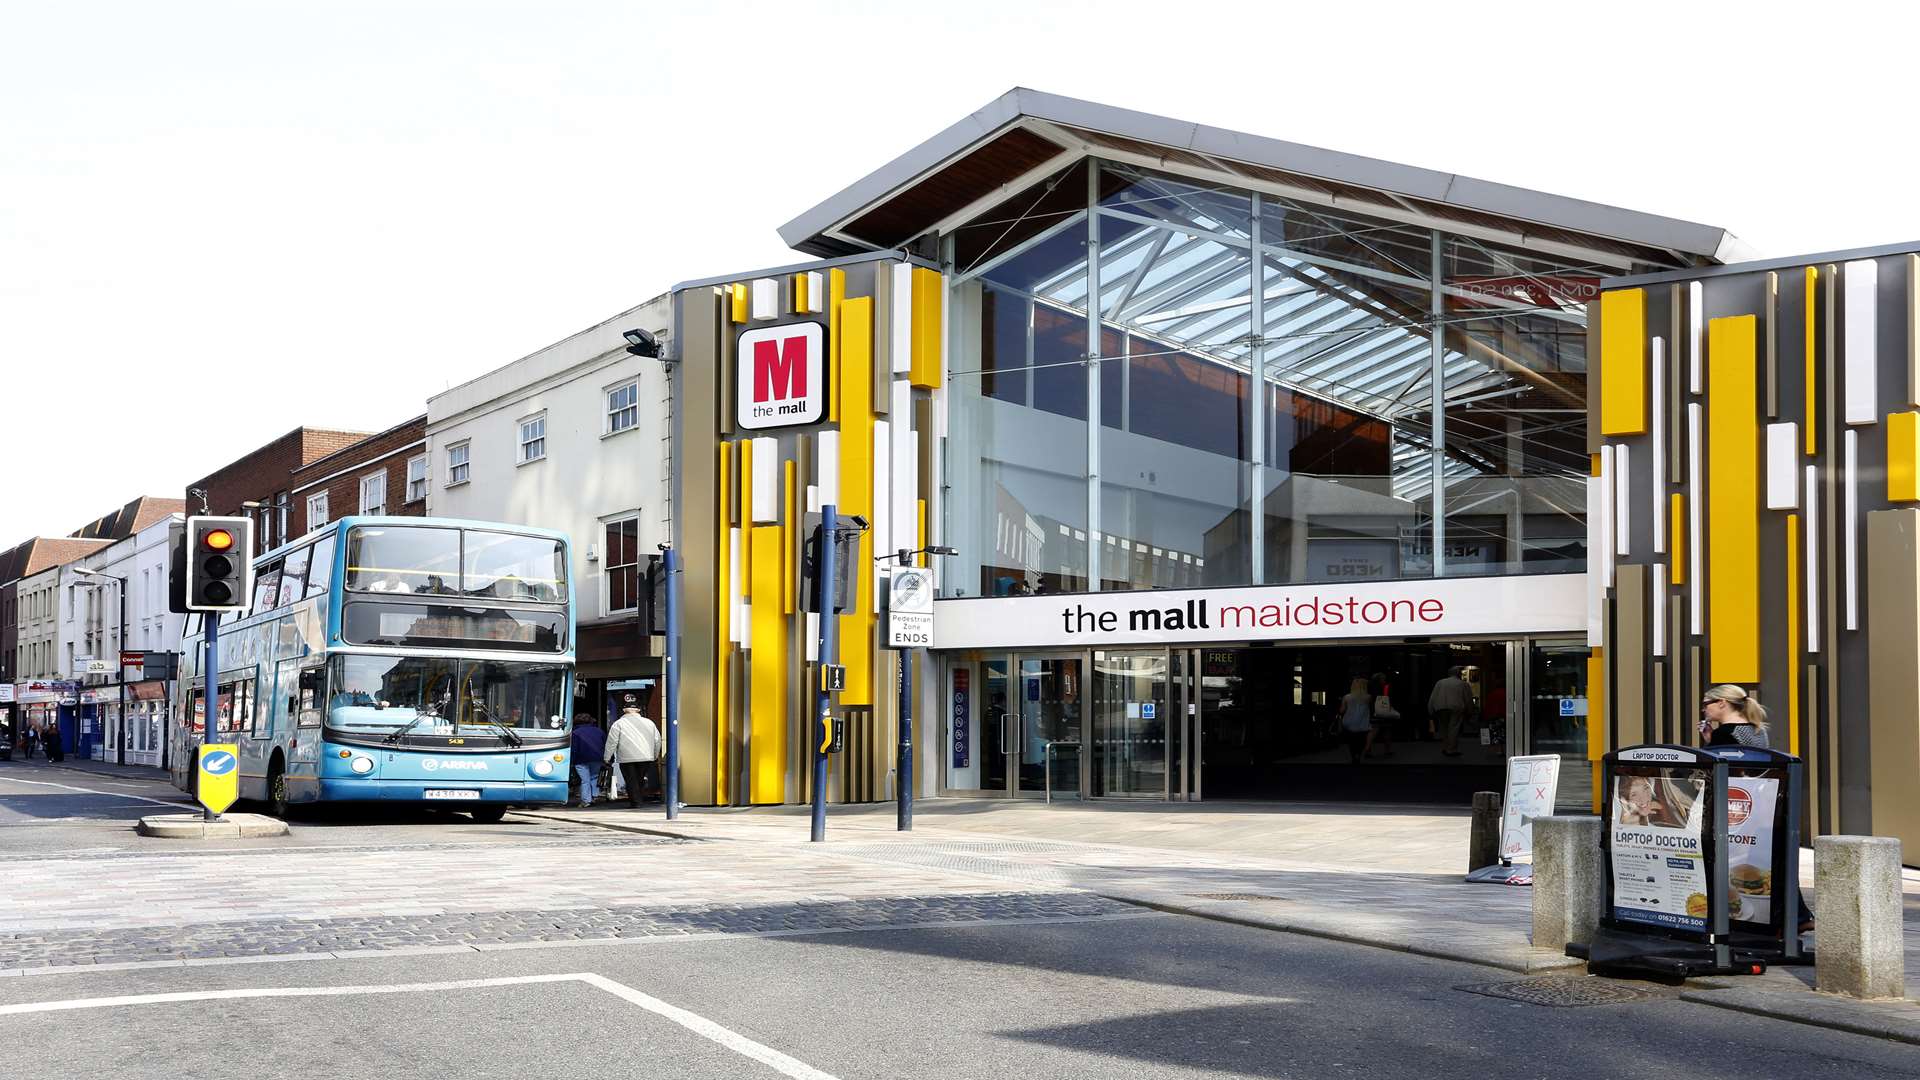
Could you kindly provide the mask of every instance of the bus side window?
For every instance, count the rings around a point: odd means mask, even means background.
[[[317,727],[321,725],[327,704],[325,666],[315,665],[301,670],[298,679],[298,724],[302,727]]]

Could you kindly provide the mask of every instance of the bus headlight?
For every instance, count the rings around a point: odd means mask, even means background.
[[[375,764],[370,757],[360,756],[354,758],[350,763],[350,768],[354,773],[364,775],[373,771]]]
[[[542,758],[535,761],[532,766],[533,771],[536,775],[544,777],[552,774],[554,770],[554,766],[552,761]]]

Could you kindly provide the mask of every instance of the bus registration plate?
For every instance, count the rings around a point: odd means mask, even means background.
[[[480,798],[480,791],[468,789],[426,789],[423,793],[423,798],[432,799],[476,800]]]

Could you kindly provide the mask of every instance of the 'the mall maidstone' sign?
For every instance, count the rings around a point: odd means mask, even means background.
[[[738,427],[753,430],[818,423],[826,416],[827,384],[825,365],[826,340],[825,329],[820,323],[807,322],[747,329],[740,334],[737,343],[735,391]]]
[[[1575,633],[1586,628],[1585,575],[1567,574],[1420,580],[1382,583],[1117,592],[945,600],[935,604],[935,647],[1054,646],[1253,640],[1297,640],[1486,634]]]

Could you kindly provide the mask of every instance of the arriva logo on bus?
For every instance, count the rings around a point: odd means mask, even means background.
[[[487,762],[479,760],[449,760],[428,758],[422,760],[421,765],[426,771],[451,770],[486,771],[489,767]]]

